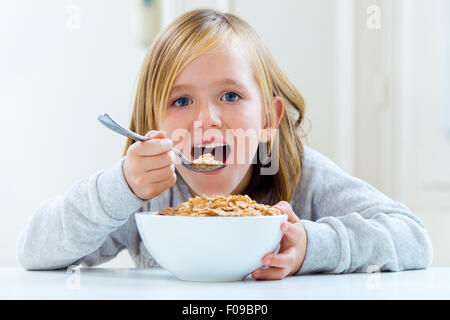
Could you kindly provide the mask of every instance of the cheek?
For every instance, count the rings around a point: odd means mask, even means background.
[[[227,128],[230,129],[235,139],[243,139],[244,135],[248,141],[251,137],[251,139],[259,141],[260,131],[262,128],[261,114],[259,110],[252,109],[246,109],[235,112],[231,114],[227,117]]]
[[[188,130],[193,122],[192,115],[188,113],[183,110],[167,110],[165,116],[162,126],[162,130],[166,131],[166,133],[170,134],[180,129]]]
[[[168,114],[165,118],[162,125],[161,129],[165,131],[168,138],[172,140],[175,148],[183,152],[184,152],[187,147],[188,150],[190,145],[191,139],[191,135],[189,129],[192,122],[188,117],[182,117],[174,115]]]
[[[245,130],[250,128],[254,129],[258,129],[262,128],[262,109],[261,102],[257,99],[252,99],[251,101],[247,101],[236,108],[234,108],[227,110],[226,114],[228,121],[229,126],[232,128],[240,128]]]
[[[249,165],[251,162],[258,148],[259,143],[260,131],[260,127],[258,122],[251,119],[242,119],[235,119],[237,120],[233,123],[235,128],[231,128],[230,131],[231,135],[227,137],[227,140],[231,146],[232,150],[231,158],[228,160],[231,165],[231,163],[239,165]]]

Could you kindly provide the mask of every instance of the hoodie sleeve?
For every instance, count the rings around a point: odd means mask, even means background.
[[[130,216],[141,209],[146,203],[135,195],[128,186],[123,174],[122,165],[124,157],[111,168],[105,171],[94,174],[75,183],[64,195],[55,197],[43,203],[40,207],[32,216],[22,231],[17,242],[17,256],[20,263],[24,268],[31,270],[44,270],[64,268],[72,264],[79,264],[85,262],[90,265],[102,263],[116,256],[125,246],[110,235],[127,222]]]
[[[304,262],[298,273],[328,272],[333,273],[388,271],[397,271],[426,268],[431,264],[433,253],[431,242],[424,225],[404,204],[394,201],[367,183],[347,174],[328,159],[316,151],[308,148],[298,196],[294,203],[294,212],[298,213],[308,235],[307,252]],[[309,211],[311,219],[301,218]]]

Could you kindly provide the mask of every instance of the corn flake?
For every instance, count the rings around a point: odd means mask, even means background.
[[[175,216],[173,215],[186,216],[265,216],[282,215],[279,210],[268,205],[260,204],[253,200],[247,195],[229,195],[225,196],[213,195],[209,197],[204,194],[202,196],[198,196],[188,199],[188,201],[182,203],[175,208],[169,207],[161,210],[156,214],[161,215]]]

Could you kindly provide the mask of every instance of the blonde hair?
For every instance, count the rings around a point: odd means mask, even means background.
[[[245,192],[258,201],[269,192],[271,201],[291,200],[300,178],[303,162],[303,146],[301,140],[302,126],[305,110],[304,98],[295,87],[286,77],[277,65],[272,56],[255,31],[244,21],[235,15],[210,9],[197,9],[182,14],[157,36],[145,58],[139,78],[129,129],[144,136],[149,130],[158,130],[164,116],[171,88],[175,79],[184,67],[201,54],[218,47],[226,41],[231,41],[244,49],[243,53],[248,56],[263,102],[263,120],[272,128],[276,121],[276,112],[272,97],[279,96],[287,106],[278,128],[279,139],[268,141],[266,146],[269,153],[278,147],[279,163],[277,174],[264,176],[259,174],[262,164],[258,161],[254,168],[250,188]],[[133,140],[127,139],[123,155],[125,155]]]

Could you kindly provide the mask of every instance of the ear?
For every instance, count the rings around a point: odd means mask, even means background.
[[[267,142],[272,139],[273,133],[270,131],[273,129],[277,129],[279,125],[284,114],[285,106],[283,100],[278,96],[274,96],[273,99],[273,103],[276,113],[276,120],[274,125],[270,128],[269,129],[269,125],[266,120],[266,122],[263,128],[260,141],[263,142]]]

